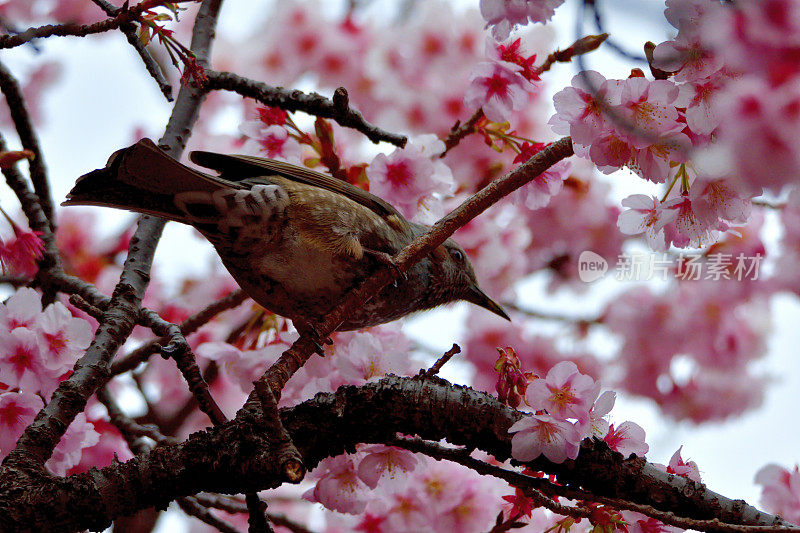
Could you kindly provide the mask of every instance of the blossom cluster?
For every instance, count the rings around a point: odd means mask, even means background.
[[[650,447],[644,442],[644,431],[637,423],[626,421],[615,428],[604,418],[611,412],[617,395],[612,391],[607,391],[600,395],[600,383],[585,374],[580,373],[574,362],[562,361],[551,368],[544,378],[534,378],[527,386],[523,400],[535,413],[519,420],[509,428],[509,432],[514,434],[512,441],[512,456],[519,461],[530,461],[542,455],[552,462],[560,463],[567,459],[575,459],[578,455],[581,440],[592,437],[606,440],[610,447],[626,456],[633,454],[644,456]]]
[[[92,334],[91,326],[85,320],[73,316],[63,304],[56,302],[42,309],[41,295],[32,289],[20,289],[0,306],[0,456],[7,455],[23,431],[31,422],[55,389],[60,381],[68,375],[79,356],[89,344]],[[95,445],[100,437],[82,412],[72,423],[47,463],[47,467],[56,474],[63,474],[81,461],[82,449]]]

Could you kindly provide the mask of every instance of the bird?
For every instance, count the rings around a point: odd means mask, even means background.
[[[190,152],[190,161],[215,173],[202,172],[178,162],[148,138],[113,153],[105,167],[80,176],[62,204],[111,207],[159,217],[193,226],[212,244],[225,267],[247,295],[266,310],[292,320],[299,332],[312,330],[344,296],[377,269],[393,264],[392,257],[417,237],[427,232],[431,227],[407,220],[395,207],[379,197],[335,177],[281,161],[259,157],[199,151]],[[481,290],[466,251],[452,239],[448,239],[344,319],[335,331],[357,330],[396,320],[406,315],[460,300],[468,301],[510,321],[504,309]]]

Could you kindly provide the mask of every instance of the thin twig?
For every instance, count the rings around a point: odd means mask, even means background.
[[[538,67],[534,71],[536,75],[540,75],[550,69],[554,63],[558,62],[563,63],[568,63],[576,56],[585,54],[594,51],[604,42],[610,37],[606,32],[598,35],[590,35],[579,38],[564,50],[557,50],[548,55],[544,62]]]
[[[207,82],[204,87],[205,91],[218,90],[225,90],[234,92],[242,96],[252,98],[265,105],[276,107],[292,112],[301,111],[311,115],[332,119],[342,126],[354,129],[362,133],[370,140],[375,143],[382,141],[390,143],[403,148],[408,140],[406,136],[385,131],[367,122],[360,112],[350,107],[346,91],[342,88],[337,89],[337,98],[329,99],[316,93],[307,93],[297,90],[289,90],[279,87],[275,87],[228,72],[221,72],[206,70]]]
[[[264,423],[274,437],[277,452],[275,453],[276,459],[286,480],[292,483],[299,483],[305,475],[305,468],[300,454],[287,431],[281,422],[275,395],[265,381],[260,380],[255,382],[255,390],[261,403],[261,408]]]
[[[177,326],[184,337],[193,333],[220,313],[236,307],[249,298],[241,289],[237,289],[221,299],[214,302],[188,318]],[[158,339],[154,339],[131,351],[125,358],[113,361],[110,370],[111,375],[117,375],[135,368],[150,356],[160,351],[160,347],[171,341],[170,336],[163,336]]]
[[[33,280],[29,278],[21,276],[5,275],[0,275],[0,284],[6,284],[10,285],[15,288],[29,285]]]
[[[136,20],[143,10],[139,4],[121,12],[115,17],[87,25],[78,24],[48,25],[30,28],[17,34],[0,36],[0,49],[16,47],[35,39],[56,36],[73,36],[82,37],[92,34],[101,33],[118,28],[124,24]]]
[[[249,515],[248,526],[248,533],[275,533],[267,520],[266,513],[266,505],[258,496],[256,492],[246,494],[246,508]]]
[[[530,317],[542,320],[561,322],[583,326],[599,324],[602,322],[601,317],[585,318],[578,317],[566,314],[557,313],[549,311],[542,311],[521,306],[515,303],[503,302],[503,307],[526,315]]]
[[[29,114],[18,83],[11,72],[0,62],[0,89],[5,97],[10,114],[23,148],[32,151],[34,156],[29,162],[31,181],[51,230],[55,227],[53,205],[43,154]]]
[[[439,157],[442,158],[453,148],[459,144],[462,139],[475,131],[475,126],[484,116],[483,108],[478,108],[468,120],[463,124],[456,122],[444,142],[445,144],[445,149]]]
[[[215,528],[223,533],[241,533],[240,530],[223,520],[213,515],[208,509],[203,506],[193,497],[185,497],[177,500],[178,504],[187,515],[194,517],[203,522]]]
[[[207,507],[211,507],[220,509],[232,514],[249,512],[245,503],[235,498],[209,494],[200,494],[194,497],[198,502]],[[278,526],[284,527],[293,533],[314,533],[313,531],[283,515],[267,512],[266,515],[270,522]]]
[[[135,453],[140,453],[143,449],[141,438],[146,437],[160,444],[177,444],[179,440],[162,434],[157,427],[146,425],[141,425],[126,415],[120,408],[109,392],[106,387],[100,389],[96,392],[96,396],[101,403],[105,406],[111,423],[118,429],[127,443],[129,448]]]
[[[437,374],[441,369],[451,358],[457,354],[461,353],[461,349],[460,346],[454,343],[452,347],[446,352],[428,369],[420,372],[421,375],[429,376],[433,376]]]
[[[137,34],[137,26],[132,22],[121,24],[119,28],[126,37],[129,43],[134,49],[140,57],[147,71],[158,85],[162,93],[169,102],[173,101],[172,92],[172,88],[165,78],[160,65],[154,60]],[[117,7],[105,0],[91,0],[97,5],[109,16],[116,16],[122,9]]]

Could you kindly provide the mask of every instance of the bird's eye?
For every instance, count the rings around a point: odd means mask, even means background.
[[[461,250],[455,249],[451,251],[451,255],[455,261],[459,262],[463,262],[464,260],[464,254]]]

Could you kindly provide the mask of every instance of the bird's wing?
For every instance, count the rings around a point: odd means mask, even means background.
[[[344,196],[366,207],[385,219],[389,225],[399,230],[406,227],[407,221],[393,206],[384,200],[366,191],[334,177],[302,167],[276,160],[244,155],[231,155],[202,151],[195,151],[190,154],[190,160],[198,165],[219,171],[222,178],[232,181],[238,181],[257,176],[276,174],[293,181],[321,188]]]

